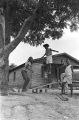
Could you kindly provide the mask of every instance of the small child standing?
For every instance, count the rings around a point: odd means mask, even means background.
[[[66,63],[65,73],[63,73],[64,75],[62,83],[62,92],[63,94],[63,90],[66,89],[67,92],[68,90],[68,85],[70,87],[71,91],[71,95],[72,97],[73,88],[72,84],[73,76],[73,68],[71,64],[70,65],[70,60],[68,59],[67,58]]]

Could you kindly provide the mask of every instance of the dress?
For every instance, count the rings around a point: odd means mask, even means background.
[[[65,70],[65,76],[63,81],[69,83],[67,84],[72,84],[72,74],[71,65],[68,65]]]
[[[73,92],[72,77],[72,71],[71,67],[73,66],[69,65],[68,65],[65,70],[65,73],[62,74],[61,78],[63,78],[62,81],[62,91],[60,92],[65,93],[65,89],[67,92],[68,88],[68,85],[70,87],[71,91],[71,97]]]

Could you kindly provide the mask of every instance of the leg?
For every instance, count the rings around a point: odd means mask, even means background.
[[[30,81],[28,77],[26,82],[25,80],[22,90],[23,91],[29,90],[28,89],[30,85],[30,82],[28,81]]]
[[[65,92],[65,82],[63,82],[62,85],[61,94],[64,94]]]
[[[26,89],[27,90],[30,88],[31,84],[31,82],[29,78],[27,78],[27,82]]]
[[[65,88],[65,92],[68,93],[68,83],[66,81]]]
[[[73,85],[71,83],[71,97],[73,94]]]
[[[24,80],[24,82],[22,90],[23,91],[27,90],[26,89],[26,87],[29,82],[29,80],[27,76],[27,73],[24,69],[21,73]]]
[[[24,80],[27,80],[27,72],[24,70],[22,70],[21,73]]]
[[[51,74],[51,63],[49,63],[48,66],[48,73]]]
[[[23,86],[22,91],[26,91],[26,84],[27,86],[26,82],[25,80]]]
[[[49,70],[51,74],[51,67],[52,69],[51,64],[50,62],[49,66]]]
[[[51,74],[51,69],[52,65],[51,67],[52,61],[52,55],[48,56],[47,55],[46,64],[48,64],[48,73]]]
[[[71,92],[71,97],[73,93],[73,86],[74,85],[70,84],[69,85]]]

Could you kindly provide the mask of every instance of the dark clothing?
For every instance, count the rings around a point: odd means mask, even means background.
[[[24,80],[23,88],[22,92],[23,91],[27,90],[30,86],[31,85],[32,73],[33,72],[32,69],[32,63],[29,61],[28,60],[25,64],[25,68],[26,69],[22,70],[21,74],[22,72],[22,76]]]
[[[59,79],[61,79],[60,75],[61,77],[61,73],[64,73],[65,71],[66,66],[65,65],[61,65],[59,68]]]
[[[24,80],[24,82],[23,86],[22,91],[25,91],[28,84],[29,84],[30,80],[28,76],[27,77],[27,72],[24,70],[22,70],[21,73]]]

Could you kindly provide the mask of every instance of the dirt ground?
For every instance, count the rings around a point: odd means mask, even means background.
[[[14,95],[4,96],[0,96],[0,120],[79,120],[79,91],[74,91],[74,93],[73,97],[70,97],[69,92],[67,96],[70,99],[67,101],[63,101],[56,95],[61,93],[60,92],[59,90],[50,90],[46,93],[42,92],[44,93],[37,94],[33,93],[29,90],[28,92],[24,93],[24,95]]]

